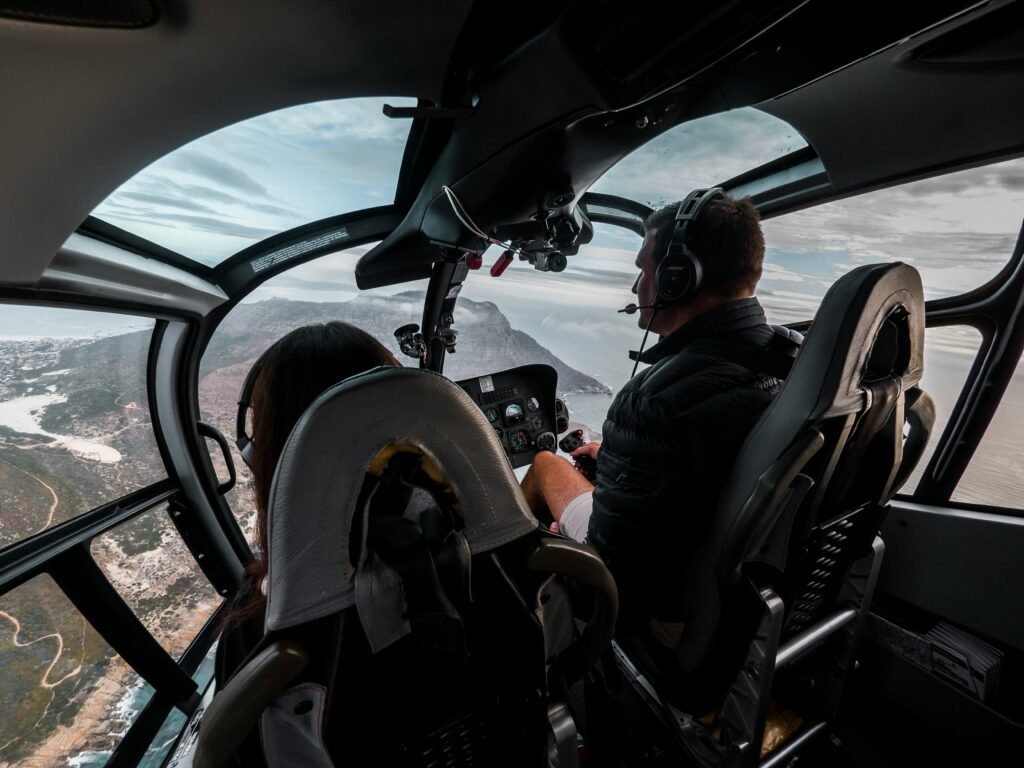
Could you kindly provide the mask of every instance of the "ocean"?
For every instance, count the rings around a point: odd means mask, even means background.
[[[187,721],[187,716],[174,708],[167,717],[146,752],[137,764],[141,768],[160,768],[179,736]],[[115,724],[122,726],[121,730],[109,735],[122,737],[153,696],[154,689],[140,679],[126,690],[125,694],[115,707],[108,721],[111,726]],[[67,759],[67,765],[73,768],[100,768],[106,765],[112,754],[111,750],[82,752]],[[202,691],[211,680],[214,672],[215,644],[204,658],[193,677]]]

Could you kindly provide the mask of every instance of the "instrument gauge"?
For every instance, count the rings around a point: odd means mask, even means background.
[[[511,426],[522,424],[525,418],[525,413],[521,404],[512,402],[506,405],[504,409],[504,418],[506,425]]]

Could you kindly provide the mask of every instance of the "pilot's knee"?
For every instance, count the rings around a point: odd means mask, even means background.
[[[546,451],[539,451],[534,457],[530,472],[542,475],[562,471],[572,471],[572,467],[569,462],[553,453]]]

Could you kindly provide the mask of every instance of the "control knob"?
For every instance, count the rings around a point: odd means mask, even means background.
[[[554,451],[556,443],[556,438],[554,434],[550,432],[545,432],[536,437],[536,445],[538,450],[547,451]]]

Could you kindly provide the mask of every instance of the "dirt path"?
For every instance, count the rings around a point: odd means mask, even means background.
[[[50,638],[55,638],[57,642],[57,650],[56,654],[44,673],[40,682],[40,686],[47,689],[52,689],[66,680],[80,673],[82,669],[80,665],[59,680],[52,682],[48,680],[50,673],[59,661],[64,649],[63,637],[58,632],[51,633],[27,642],[20,642],[19,637],[21,630],[20,622],[13,616],[5,611],[0,610],[0,616],[11,622],[14,626],[15,630],[12,637],[12,641],[16,647],[23,648]]]
[[[5,460],[0,459],[3,463],[24,474],[32,478],[48,490],[52,498],[52,502],[49,508],[47,520],[35,533],[39,533],[52,525],[55,511],[59,503],[59,499],[54,489],[48,484],[37,476]]]
[[[28,642],[22,642],[19,638],[22,629],[19,621],[12,615],[5,611],[0,610],[0,616],[10,622],[14,627],[12,641],[15,647],[24,648],[51,638],[56,639],[56,654],[44,672],[38,686],[50,691],[50,698],[33,725],[33,729],[41,722],[48,712],[55,698],[54,688],[69,679],[81,673],[82,667],[81,662],[71,671],[56,681],[50,681],[49,677],[54,668],[60,660],[64,650],[64,642],[62,636],[56,632],[41,636]],[[0,746],[0,752],[27,735],[21,734]]]

